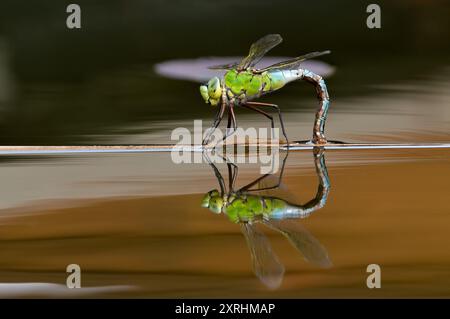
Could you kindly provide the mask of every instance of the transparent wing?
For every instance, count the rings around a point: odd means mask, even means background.
[[[208,69],[217,70],[228,70],[237,68],[237,67],[239,63],[238,62],[234,62],[234,63],[225,64],[212,66],[209,66]]]
[[[251,47],[248,55],[239,63],[238,68],[240,70],[244,70],[257,64],[267,52],[282,42],[282,37],[278,34],[270,34],[263,37],[251,45]]]
[[[241,230],[245,237],[251,254],[252,264],[253,270],[256,275],[263,284],[272,289],[278,288],[281,284],[284,274],[284,267],[280,262],[275,254],[272,250],[270,243],[264,233],[255,228],[255,226],[247,223],[241,223]]]
[[[292,219],[288,220],[276,220],[264,221],[264,224],[273,229],[283,234],[290,242],[304,257],[309,262],[323,268],[328,268],[332,266],[332,263],[325,248],[321,245],[319,241],[299,223]]]
[[[257,70],[258,74],[272,69],[297,69],[302,62],[308,59],[309,59],[328,54],[331,52],[328,49],[327,51],[315,52],[309,53],[289,60],[280,62],[267,67],[262,69]]]

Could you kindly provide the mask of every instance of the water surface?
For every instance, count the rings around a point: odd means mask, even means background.
[[[286,271],[278,289],[269,289],[254,275],[249,251],[238,225],[199,206],[204,195],[218,184],[208,164],[173,164],[169,153],[147,154],[84,154],[48,156],[0,156],[0,297],[424,297],[449,297],[450,207],[448,203],[450,170],[448,149],[397,150],[329,150],[324,154],[332,187],[325,206],[297,223],[324,247],[333,266],[324,270],[311,264],[280,234],[262,227]],[[450,46],[449,7],[441,1],[381,2],[383,22],[382,30],[367,29],[365,6],[353,1],[294,2],[243,1],[213,5],[208,1],[178,1],[174,4],[158,1],[116,1],[95,2],[79,1],[84,13],[82,30],[68,30],[65,25],[65,5],[43,0],[37,5],[27,4],[28,11],[18,1],[3,1],[0,5],[0,145],[75,145],[153,143],[173,143],[169,136],[175,127],[193,128],[193,119],[203,119],[206,129],[215,111],[204,104],[198,92],[198,83],[160,75],[154,67],[168,61],[244,55],[251,42],[264,34],[282,33],[284,42],[270,56],[297,56],[311,51],[331,49],[332,53],[318,60],[335,72],[325,74],[332,100],[326,130],[329,139],[363,143],[450,143]],[[293,83],[263,101],[278,104],[283,112],[290,140],[309,140],[317,102],[313,88],[304,83]],[[304,203],[315,197],[318,182],[311,151],[290,152],[283,181],[295,202]],[[371,290],[366,287],[366,266],[373,263],[382,266],[382,289]],[[66,289],[67,264],[78,263],[82,270],[82,290]],[[268,127],[267,121],[243,110],[236,110],[239,127]],[[238,185],[243,185],[261,176],[256,165],[239,165]],[[234,21],[241,12],[249,13],[241,23],[229,23],[221,30],[222,21]],[[226,173],[223,163],[219,168]]]

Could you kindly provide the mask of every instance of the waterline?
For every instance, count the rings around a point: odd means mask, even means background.
[[[212,147],[204,147],[200,145],[184,145],[184,146],[172,144],[139,144],[137,145],[97,145],[75,146],[0,146],[0,155],[37,155],[95,153],[135,153],[170,152],[177,149],[181,149],[186,152],[202,152],[206,150],[212,150]],[[315,145],[311,143],[301,143],[295,142],[288,145],[280,144],[279,147],[281,150],[298,151],[309,150],[315,147],[322,147],[329,150],[342,150],[346,149],[350,150],[367,149],[431,149],[450,148],[450,143],[338,143],[331,143],[323,145]],[[238,146],[259,147],[270,147],[270,144],[258,143],[260,144],[233,144]]]

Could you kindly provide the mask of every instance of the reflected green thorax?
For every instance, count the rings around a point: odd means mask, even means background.
[[[275,198],[258,196],[254,195],[245,195],[234,199],[230,204],[224,208],[224,212],[232,222],[238,223],[239,222],[253,221],[253,220],[262,218],[269,219],[274,212],[279,210],[283,210],[288,204],[282,200]]]
[[[230,220],[235,223],[252,221],[263,218],[266,219],[270,219],[273,214],[287,208],[288,204],[284,201],[278,198],[244,194],[239,195],[235,193],[221,197],[217,190],[214,190],[207,193],[203,198],[201,206],[209,208],[213,213],[220,213],[222,212],[227,215]]]

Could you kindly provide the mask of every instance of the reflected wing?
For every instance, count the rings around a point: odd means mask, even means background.
[[[315,52],[309,53],[289,60],[280,62],[267,67],[256,71],[259,73],[274,69],[297,69],[302,62],[308,59],[309,59],[328,54],[331,52],[328,49],[327,51]]]
[[[256,229],[255,226],[247,223],[241,223],[241,230],[245,237],[251,254],[252,264],[254,272],[261,282],[271,289],[275,289],[279,287],[282,281],[284,273],[284,266],[279,261],[277,257],[272,250],[270,243],[264,233]]]
[[[238,62],[234,62],[234,63],[225,64],[212,66],[209,66],[208,69],[219,70],[226,70],[235,69],[238,65],[239,64]]]
[[[332,263],[329,258],[327,251],[314,236],[310,233],[299,223],[291,219],[289,220],[277,220],[263,221],[267,226],[283,234],[299,252],[301,252],[307,261],[312,263],[320,267],[325,268],[331,267]]]
[[[248,68],[253,66],[260,61],[263,56],[270,50],[277,45],[282,42],[282,37],[278,34],[270,34],[263,37],[251,45],[251,47],[248,56],[246,57],[239,63],[238,68],[240,70],[244,70]]]

